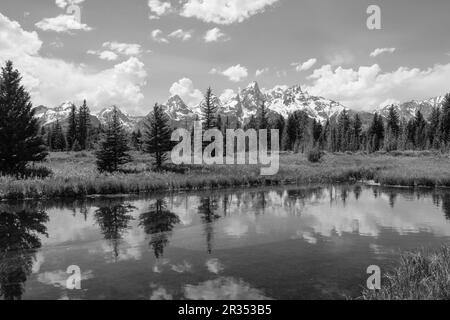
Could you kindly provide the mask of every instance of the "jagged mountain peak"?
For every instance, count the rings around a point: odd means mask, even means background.
[[[378,107],[374,111],[380,114],[385,117],[388,115],[390,107],[393,106],[401,118],[408,120],[414,117],[417,111],[419,111],[423,114],[425,118],[429,117],[433,108],[438,107],[442,107],[444,100],[444,95],[435,97],[423,100],[413,100],[401,103],[392,103]]]

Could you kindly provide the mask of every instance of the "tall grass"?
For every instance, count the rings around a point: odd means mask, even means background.
[[[438,251],[430,252],[423,250],[413,253],[407,253],[401,256],[400,266],[387,276],[384,280],[380,291],[373,291],[367,290],[363,292],[362,298],[366,300],[446,300],[450,299],[450,247],[446,246]]]
[[[157,191],[194,190],[236,187],[240,186],[244,187],[289,184],[355,182],[362,180],[374,180],[385,185],[424,186],[450,186],[450,160],[442,156],[422,156],[418,157],[382,155],[350,154],[326,154],[319,163],[310,163],[305,155],[297,154],[283,154],[280,159],[280,169],[277,175],[266,177],[260,175],[260,167],[255,165],[219,165],[209,166],[195,165],[179,167],[169,165],[170,170],[163,172],[152,172],[151,160],[148,155],[137,153],[133,155],[133,162],[124,167],[123,172],[112,174],[101,174],[97,171],[93,154],[86,152],[82,153],[52,153],[44,164],[44,172],[49,170],[54,173],[46,177],[35,176],[23,179],[9,176],[0,176],[0,199],[54,198],[59,197],[80,197],[98,194],[140,193]]]

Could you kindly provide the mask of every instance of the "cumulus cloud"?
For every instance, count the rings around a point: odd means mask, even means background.
[[[362,66],[357,69],[340,67],[334,68],[330,65],[325,65],[318,69],[314,70],[313,74],[309,77],[314,83],[306,88],[311,94],[323,96],[338,101],[351,108],[358,110],[364,110],[369,111],[381,105],[387,101],[408,101],[414,99],[424,99],[444,94],[448,91],[448,79],[450,79],[450,63],[445,65],[437,64],[427,69],[401,67],[391,72],[383,72],[378,64],[370,66]]]
[[[83,3],[86,0],[56,0],[55,2],[57,6],[63,9],[68,5],[71,4],[75,4],[75,5]]]
[[[297,72],[306,71],[310,69],[317,63],[317,59],[316,58],[312,58],[304,62],[296,63],[291,64],[294,66]]]
[[[161,43],[169,43],[169,41],[163,36],[163,32],[159,29],[157,29],[152,31],[151,35],[154,40],[155,41]]]
[[[396,48],[378,48],[371,52],[370,55],[372,57],[376,57],[382,54],[387,53],[394,53],[396,50]]]
[[[103,47],[115,52],[115,53],[130,56],[137,56],[141,54],[142,50],[141,45],[137,44],[124,43],[114,42],[105,42],[104,44],[103,42]]]
[[[190,31],[186,31],[182,29],[179,29],[169,34],[168,36],[172,38],[176,38],[182,40],[182,41],[186,41],[192,38],[192,32]]]
[[[183,78],[176,82],[172,85],[169,91],[172,96],[177,95],[189,106],[192,107],[197,105],[203,100],[203,95],[201,91],[195,88],[193,83],[191,79],[187,78]]]
[[[236,97],[236,94],[234,90],[232,89],[225,89],[221,95],[220,94],[219,100],[223,102],[227,102],[231,100],[232,98]]]
[[[262,68],[264,69],[260,69],[256,70],[255,75],[257,77],[258,77],[268,72],[269,70],[269,68]]]
[[[151,13],[149,17],[151,19],[159,19],[160,16],[167,14],[171,11],[172,7],[171,3],[169,2],[157,0],[149,0],[148,3]]]
[[[23,30],[19,23],[11,20],[0,13],[0,63],[4,63],[7,58],[13,60],[16,68],[21,72],[26,89],[30,92],[34,105],[44,105],[52,107],[58,105],[63,101],[70,100],[77,102],[87,99],[92,110],[115,104],[122,106],[130,112],[139,112],[138,108],[144,98],[141,89],[146,83],[147,73],[144,65],[137,57],[131,57],[127,60],[108,69],[102,70],[95,70],[83,65],[79,65],[55,58],[41,57],[40,52],[42,42],[35,31],[31,32]]]
[[[213,42],[224,41],[228,41],[229,39],[229,37],[222,32],[221,29],[216,27],[207,31],[204,37],[204,41],[207,43]]]
[[[227,69],[223,71],[217,70],[219,69],[213,68],[210,72],[210,74],[219,74],[227,77],[230,81],[235,82],[239,82],[248,77],[248,72],[247,68],[238,64],[239,65],[232,66]]]
[[[110,61],[114,61],[118,59],[118,55],[115,53],[111,51],[103,51],[89,50],[88,53],[89,54],[98,56],[100,59]]]
[[[53,18],[46,18],[36,23],[36,27],[44,31],[53,31],[59,33],[70,33],[73,31],[91,31],[92,28],[85,24],[78,21],[74,15],[67,15],[63,14]]]
[[[202,0],[188,0],[183,6],[181,13],[182,16],[187,17],[194,17],[205,22],[227,25],[227,24],[238,23],[242,22],[247,19],[256,14],[264,11],[266,7],[274,4],[279,0],[210,0],[206,1]]]

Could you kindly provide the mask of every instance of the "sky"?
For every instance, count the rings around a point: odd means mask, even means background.
[[[235,94],[253,81],[257,81],[262,89],[268,90],[279,85],[287,86],[300,85],[311,94],[338,101],[351,109],[368,111],[390,103],[426,99],[450,92],[450,43],[448,36],[450,29],[450,0],[173,0],[2,0],[0,6],[0,64],[10,58],[22,74],[24,84],[32,97],[33,104],[54,107],[65,101],[73,101],[78,104],[85,98],[93,112],[114,105],[133,115],[146,115],[155,103],[164,103],[172,95],[178,94],[188,105],[193,106],[201,101],[203,93],[209,85],[215,94],[225,99]],[[380,6],[381,29],[372,30],[367,27],[368,14],[367,10],[370,5]]]

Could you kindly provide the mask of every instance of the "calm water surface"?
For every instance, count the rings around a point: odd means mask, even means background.
[[[362,186],[340,186],[301,187],[272,190],[238,190],[168,195],[147,198],[123,197],[90,199],[85,201],[0,203],[0,294],[1,298],[44,299],[294,299],[342,299],[359,296],[368,276],[365,271],[369,265],[377,265],[386,270],[394,265],[400,252],[421,247],[434,248],[450,241],[450,191],[418,191]],[[66,290],[67,268],[72,265],[78,265],[82,272],[81,290],[73,291]]]

